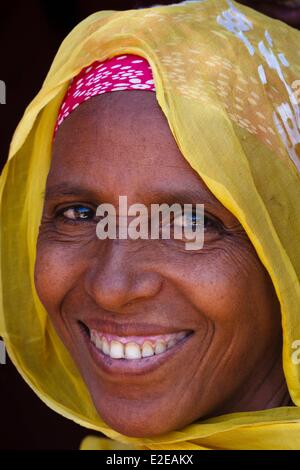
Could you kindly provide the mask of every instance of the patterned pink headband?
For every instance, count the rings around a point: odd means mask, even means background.
[[[67,91],[59,111],[54,132],[55,135],[59,127],[67,116],[82,103],[95,96],[108,92],[127,90],[136,90],[155,91],[154,81],[150,65],[147,60],[140,56],[129,54],[114,57],[101,62],[97,61],[82,70],[72,81]]]

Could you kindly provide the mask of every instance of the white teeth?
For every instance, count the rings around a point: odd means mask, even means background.
[[[104,354],[106,355],[110,355],[110,349],[109,344],[106,338],[104,336],[102,339],[102,348],[101,348]]]
[[[187,336],[187,332],[183,332],[185,331],[178,333],[176,337],[179,341],[180,340],[186,337]]]
[[[142,357],[149,357],[154,355],[154,350],[151,343],[148,341],[147,341],[143,344],[142,351]]]
[[[168,349],[174,346],[177,342],[175,338],[171,338],[168,342]]]
[[[155,346],[155,354],[160,354],[166,351],[167,348],[166,345],[165,341],[160,340],[159,342],[158,340]]]
[[[130,342],[125,345],[125,358],[128,359],[139,359],[142,357],[141,350],[139,345],[133,342]]]
[[[98,336],[95,330],[91,330],[91,339],[92,343],[96,344],[96,340]]]
[[[110,344],[110,357],[115,359],[119,359],[124,358],[124,345],[118,341],[116,341],[112,340]]]
[[[95,344],[98,349],[102,350],[102,339],[100,337],[96,336],[95,340]]]
[[[142,339],[137,339],[140,343],[133,341],[126,342],[127,338],[116,336],[113,340],[109,334],[107,338],[103,333],[91,329],[90,334],[91,342],[95,345],[98,350],[102,351],[105,355],[109,356],[113,359],[126,359],[131,360],[145,358],[164,353],[168,349],[172,348],[174,346],[180,341],[186,337],[188,333],[183,331],[179,333],[166,335],[156,336],[158,337],[153,336],[143,341]]]

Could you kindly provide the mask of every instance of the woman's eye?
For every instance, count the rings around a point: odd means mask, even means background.
[[[185,213],[182,215],[177,216],[174,220],[174,226],[178,226],[191,229],[194,231],[203,225],[205,230],[212,229],[216,229],[220,228],[220,224],[217,221],[205,214],[204,213],[204,217],[197,214],[196,211],[189,213]]]
[[[79,206],[72,206],[60,211],[60,215],[66,219],[70,220],[71,221],[92,220],[95,216],[95,211],[89,207],[85,206],[77,205]]]
[[[216,230],[220,230],[221,228],[221,224],[217,221],[211,217],[204,215],[204,229],[207,230],[211,229]]]
[[[205,216],[203,220],[203,218],[196,214],[196,212],[192,212],[192,213],[185,214],[183,218],[183,226],[186,227],[192,228],[192,230],[196,230],[197,227],[201,227],[204,223],[204,229],[205,227]]]

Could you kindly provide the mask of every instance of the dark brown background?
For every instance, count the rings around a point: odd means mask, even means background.
[[[0,33],[1,54],[0,61],[0,79],[6,83],[6,105],[0,105],[0,169],[6,160],[11,136],[27,105],[38,91],[61,41],[76,24],[90,14],[103,9],[115,9],[122,10],[159,4],[179,3],[179,1],[143,1],[59,0],[48,2],[34,0],[1,2]],[[81,439],[90,432],[61,417],[49,409],[38,399],[21,378],[8,359],[7,365],[0,365],[0,449],[78,449]],[[280,17],[294,26],[299,27],[300,17],[277,8],[276,1],[244,0],[240,2],[262,10],[271,16]]]

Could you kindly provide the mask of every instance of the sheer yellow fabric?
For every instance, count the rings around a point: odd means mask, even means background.
[[[13,137],[8,161],[1,177],[0,188],[1,206],[0,335],[4,338],[10,357],[25,380],[45,403],[60,414],[131,448],[160,449],[300,449],[300,356],[297,352],[300,338],[300,219],[299,212],[300,192],[299,169],[300,123],[296,81],[300,76],[300,33],[284,24],[266,17],[234,2],[222,0],[205,0],[176,5],[118,12],[106,11],[93,14],[77,26],[63,42],[40,92],[28,107]],[[183,429],[157,437],[140,439],[123,436],[108,427],[97,415],[85,386],[71,358],[50,324],[47,315],[36,294],[33,277],[38,229],[43,203],[42,194],[50,164],[52,135],[58,108],[70,80],[84,67],[96,60],[102,60],[123,53],[131,53],[143,56],[149,61],[153,71],[158,100],[183,156],[198,173],[213,193],[242,223],[260,258],[270,275],[281,304],[283,335],[283,364],[289,390],[295,406],[257,412],[232,414],[194,423]],[[106,448],[100,442],[98,448]]]

